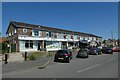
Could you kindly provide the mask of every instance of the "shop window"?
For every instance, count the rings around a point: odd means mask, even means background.
[[[25,41],[25,48],[33,48],[33,41]]]
[[[30,48],[33,48],[33,41],[30,41]]]
[[[29,48],[29,43],[25,43],[25,48]]]
[[[33,48],[33,43],[30,43],[30,48]]]

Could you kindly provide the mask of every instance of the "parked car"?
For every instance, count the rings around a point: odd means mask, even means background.
[[[111,48],[106,47],[102,47],[102,53],[111,54],[113,54],[113,52]]]
[[[68,49],[64,49],[62,50],[58,50],[56,54],[55,53],[54,62],[61,61],[65,61],[69,63],[72,58],[72,52]]]
[[[80,57],[88,58],[89,56],[88,50],[86,49],[80,49],[77,54],[76,57],[77,58],[82,58]]]
[[[93,54],[94,55],[98,55],[102,53],[100,48],[90,48],[89,50],[89,54],[92,55]]]
[[[112,48],[113,52],[120,52],[120,46],[116,47],[113,47],[113,50]]]

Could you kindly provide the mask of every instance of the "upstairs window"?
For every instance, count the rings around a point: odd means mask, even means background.
[[[12,35],[14,35],[14,31],[12,31]]]
[[[23,32],[26,33],[27,33],[27,29],[23,29]]]
[[[15,28],[14,33],[17,33],[16,29]]]
[[[11,33],[9,33],[9,36],[11,36]]]
[[[54,35],[53,31],[51,34],[51,37],[55,36]]]
[[[34,36],[39,36],[39,31],[38,30],[34,30]]]
[[[46,32],[46,36],[49,37],[49,32]]]
[[[49,37],[53,37],[54,35],[54,33],[53,32],[49,32]]]

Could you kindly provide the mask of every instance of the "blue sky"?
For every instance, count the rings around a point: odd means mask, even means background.
[[[42,25],[65,29],[82,32],[90,33],[103,37],[103,39],[106,39],[111,38],[111,30],[113,33],[113,37],[116,38],[118,37],[118,7],[117,3],[113,2],[75,2],[63,2],[65,3],[57,2],[59,3],[53,2],[36,2],[38,3],[32,2],[22,2],[24,3],[19,2],[13,3],[11,2],[5,3],[6,2],[2,3],[2,32],[4,37],[10,21],[11,20],[12,20],[20,22],[24,22],[33,24],[37,24]]]

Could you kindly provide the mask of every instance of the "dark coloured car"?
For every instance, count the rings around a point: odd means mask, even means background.
[[[98,55],[102,53],[100,48],[90,48],[89,50],[89,54],[92,55]]]
[[[83,58],[81,57],[85,58],[88,58],[89,56],[88,50],[86,49],[80,49],[77,54],[76,57],[77,58]]]
[[[69,49],[66,49],[62,50],[58,50],[56,54],[55,53],[54,62],[61,61],[65,61],[69,63],[72,58],[72,53]]]
[[[111,54],[113,54],[113,52],[111,48],[106,47],[102,47],[102,53]]]

